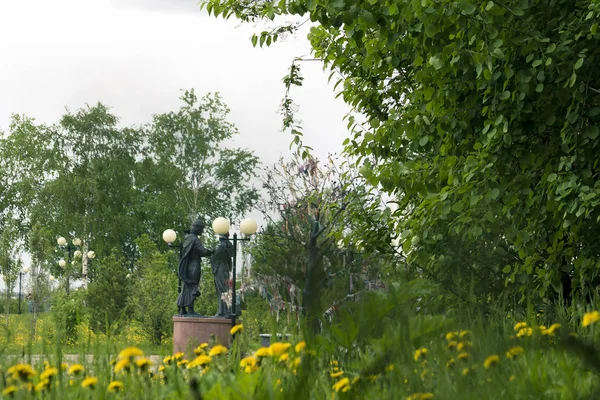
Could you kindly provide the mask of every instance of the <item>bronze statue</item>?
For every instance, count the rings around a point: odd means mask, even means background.
[[[217,314],[214,316],[224,318],[229,317],[230,312],[226,304],[222,299],[222,295],[228,292],[229,288],[229,278],[232,265],[232,258],[234,255],[234,245],[228,240],[229,234],[221,235],[220,242],[211,258],[211,263],[215,286],[219,305]]]
[[[182,247],[181,256],[178,268],[178,276],[183,283],[183,287],[177,301],[180,316],[193,317],[199,317],[203,316],[195,312],[194,307],[194,301],[200,295],[199,290],[199,286],[201,275],[201,261],[202,257],[207,257],[213,254],[213,250],[204,247],[199,237],[203,232],[205,226],[202,220],[198,219],[191,226],[190,233],[186,233]]]

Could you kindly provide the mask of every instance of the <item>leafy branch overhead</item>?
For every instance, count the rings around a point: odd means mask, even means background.
[[[371,123],[366,128],[351,120],[351,134],[345,143],[347,152],[356,158],[368,180],[396,197],[399,206],[394,215],[402,217],[397,229],[412,266],[434,273],[449,285],[456,285],[461,277],[475,277],[484,292],[509,287],[524,295],[534,293],[550,300],[560,291],[567,300],[574,291],[585,295],[600,282],[600,246],[595,239],[600,232],[599,126],[600,114],[600,28],[600,4],[596,1],[520,1],[494,2],[407,0],[372,1],[327,0],[264,1],[208,0],[201,3],[225,18],[233,16],[243,21],[274,20],[284,16],[307,18],[313,23],[308,35],[314,54],[328,69],[341,72],[340,93],[343,99]]]

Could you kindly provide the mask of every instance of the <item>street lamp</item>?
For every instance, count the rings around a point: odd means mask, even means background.
[[[29,271],[29,267],[25,266],[25,268],[24,266],[20,272],[19,270],[19,293],[18,310],[18,314],[21,314],[21,307],[22,287],[22,278],[23,274],[27,274]]]
[[[231,312],[230,316],[232,321],[232,326],[235,326],[236,322],[236,270],[237,248],[237,241],[248,241],[252,235],[256,233],[258,227],[256,221],[252,219],[245,219],[240,222],[240,233],[246,237],[238,238],[237,233],[234,233],[232,241],[227,237],[223,236],[229,233],[230,227],[230,223],[228,219],[222,217],[218,217],[213,221],[212,226],[214,232],[218,235],[220,235],[220,240],[223,241],[227,240],[233,243],[232,282],[232,297]]]
[[[86,287],[88,261],[91,266],[91,262],[96,256],[95,252],[90,250],[85,253],[80,249],[84,242],[79,238],[73,238],[70,243],[65,237],[57,237],[57,243],[59,247],[64,248],[66,247],[67,257],[67,261],[63,257],[57,262],[61,269],[65,269],[67,265],[75,266],[75,260],[80,260],[85,257],[87,260],[82,271],[83,287]],[[69,292],[70,284],[70,275],[71,271],[69,270],[66,274],[66,291]],[[86,246],[83,246],[83,251],[87,250]]]
[[[181,240],[178,246],[174,246],[173,243],[177,239],[177,235],[175,231],[172,229],[167,229],[163,232],[162,237],[163,239],[170,249],[178,249],[179,251],[179,260],[181,260],[181,258],[183,247],[183,243]],[[178,293],[181,293],[182,288],[181,286],[182,282],[180,278],[179,277],[178,286]]]

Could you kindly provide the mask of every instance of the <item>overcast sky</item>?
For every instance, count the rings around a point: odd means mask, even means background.
[[[261,31],[259,27],[213,18],[200,11],[196,0],[0,0],[0,131],[6,131],[12,113],[23,113],[45,123],[56,123],[67,107],[71,110],[100,101],[110,106],[125,125],[148,123],[152,114],[178,110],[181,89],[195,88],[198,95],[218,90],[231,110],[230,119],[241,131],[235,144],[254,150],[264,164],[269,165],[290,154],[289,145],[292,136],[281,132],[281,118],[277,110],[285,91],[281,79],[287,72],[293,58],[311,54],[305,30],[293,38],[264,49],[253,48],[250,41],[252,33]],[[292,97],[298,103],[305,133],[304,143],[313,147],[321,160],[329,153],[341,151],[341,144],[347,133],[343,117],[349,108],[340,100],[336,100],[320,62],[303,63],[304,86],[293,90]]]

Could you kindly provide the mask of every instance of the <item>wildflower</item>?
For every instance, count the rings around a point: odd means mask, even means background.
[[[144,356],[144,354],[142,350],[136,347],[127,347],[120,352],[118,356],[118,359],[131,359],[135,357],[140,357]]]
[[[462,338],[464,338],[470,335],[471,333],[471,331],[467,330],[461,330],[459,333],[459,337]]]
[[[81,374],[84,370],[84,369],[83,365],[79,364],[74,364],[68,369],[68,373],[71,375],[77,375]]]
[[[457,335],[457,332],[450,332],[446,333],[445,337],[447,341],[450,341],[455,339]]]
[[[407,397],[406,400],[430,400],[434,398],[434,397],[433,393],[426,392],[428,393],[415,393]]]
[[[62,364],[61,362],[61,369],[64,370],[68,369],[68,364],[63,362]]]
[[[562,326],[561,325],[560,323],[553,323],[548,329],[548,330],[551,336],[557,329],[558,329]]]
[[[426,369],[423,369],[423,370],[420,375],[421,380],[424,380],[428,374],[430,372]]]
[[[292,364],[289,366],[294,368],[300,365],[301,363],[301,359],[300,357],[296,357],[291,363]]]
[[[464,376],[466,376],[471,373],[473,369],[471,368],[464,368],[461,373]]]
[[[515,375],[512,375],[509,377],[509,381],[512,382],[516,380],[516,376]]]
[[[248,356],[240,360],[240,367],[243,368],[249,366],[253,367],[257,365],[257,360],[255,357],[251,356]]]
[[[17,387],[14,385],[10,385],[3,389],[2,394],[4,396],[12,396],[17,391]]]
[[[583,328],[593,324],[599,320],[600,320],[600,313],[597,311],[593,311],[584,314],[582,324]]]
[[[40,379],[43,380],[50,379],[58,374],[58,369],[54,368],[48,368],[40,374]]]
[[[457,345],[457,349],[458,351],[462,351],[468,348],[471,348],[472,345],[471,342],[467,341],[462,341],[464,342],[459,342]]]
[[[212,357],[205,355],[200,355],[193,360],[187,364],[187,368],[189,369],[201,366],[202,367],[206,366],[208,364],[212,361]]]
[[[108,386],[108,391],[112,393],[121,391],[124,387],[124,384],[120,381],[112,381]]]
[[[330,375],[331,378],[337,378],[343,375],[345,371],[339,370],[335,372],[331,372]]]
[[[271,344],[269,348],[272,356],[278,356],[282,354],[288,350],[291,346],[291,344],[290,343],[276,342],[272,344]]]
[[[182,359],[184,360],[178,361],[176,365],[179,367],[182,366],[186,366],[188,364],[188,360],[186,359]]]
[[[524,328],[527,328],[528,326],[526,322],[518,322],[514,327],[514,331],[517,332]]]
[[[255,354],[256,357],[266,357],[271,355],[270,349],[266,347],[262,347],[258,349]]]
[[[518,331],[516,336],[519,337],[532,336],[533,331],[532,328],[523,328]]]
[[[45,390],[50,388],[50,384],[51,384],[49,379],[44,379],[37,383],[34,388],[35,392],[41,392]]]
[[[236,325],[230,329],[230,334],[233,336],[235,336],[237,333],[242,331],[243,329],[243,324],[238,324]]]
[[[353,385],[359,382],[360,380],[360,376],[357,376],[353,378],[351,382],[352,386]]]
[[[165,367],[164,365],[160,365],[158,368],[158,371],[161,372],[165,371]]]
[[[368,377],[369,381],[374,382],[379,378],[379,375],[371,375]]]
[[[201,343],[198,347],[202,349],[204,349],[208,347],[210,345],[207,343]]]
[[[114,371],[117,373],[124,371],[125,372],[129,372],[130,370],[130,363],[129,359],[126,358],[118,361],[114,368]]]
[[[182,352],[178,352],[173,355],[173,360],[179,360],[183,359],[184,355],[184,353]]]
[[[487,357],[484,362],[484,367],[487,369],[491,367],[492,366],[497,365],[500,361],[500,359],[498,355],[492,355],[488,357]]]
[[[289,353],[284,353],[279,357],[279,361],[282,362],[284,362],[288,360],[289,356]]]
[[[172,356],[166,356],[165,358],[164,356],[163,363],[166,364],[170,364],[173,359]]]
[[[385,369],[386,372],[392,372],[394,369],[395,368],[394,364],[390,364],[386,366]]]
[[[348,377],[345,377],[340,380],[333,385],[332,388],[334,391],[338,392],[340,391],[345,392],[350,389],[350,381]]]
[[[150,365],[151,366],[153,364],[152,361],[145,357],[142,357],[135,361],[137,367],[140,368],[141,371],[146,371]]]
[[[300,341],[302,342],[298,342],[295,347],[295,352],[299,353],[300,352],[306,347],[306,345],[305,341]]]
[[[451,368],[455,363],[455,359],[453,358],[449,358],[446,364],[447,369],[448,368]]]
[[[417,361],[422,358],[425,358],[428,352],[428,350],[424,347],[420,347],[422,348],[417,349],[414,354],[414,360]]]
[[[244,367],[244,372],[248,374],[255,372],[257,369],[258,371],[258,366],[254,365],[255,366],[247,365],[248,366]]]
[[[49,361],[45,360],[43,361],[44,369],[46,369],[50,368],[50,364]]]
[[[7,369],[8,374],[12,375],[13,379],[17,380],[18,379],[22,381],[27,381],[31,377],[35,376],[35,370],[28,364],[17,364]]]
[[[447,345],[448,349],[453,349],[457,347],[457,342],[455,341],[449,341]]]
[[[84,379],[80,386],[83,388],[87,388],[94,389],[97,383],[98,379],[95,377],[89,377],[85,379]]]
[[[217,344],[211,350],[210,349],[209,356],[213,357],[214,356],[225,354],[229,351],[228,350],[225,346]]]
[[[459,358],[457,359],[463,360],[467,360],[469,358],[469,354],[466,352],[463,352],[459,353],[457,357]]]
[[[508,359],[512,359],[514,358],[518,355],[524,352],[524,349],[520,346],[515,346],[511,348],[506,352],[506,356]]]

